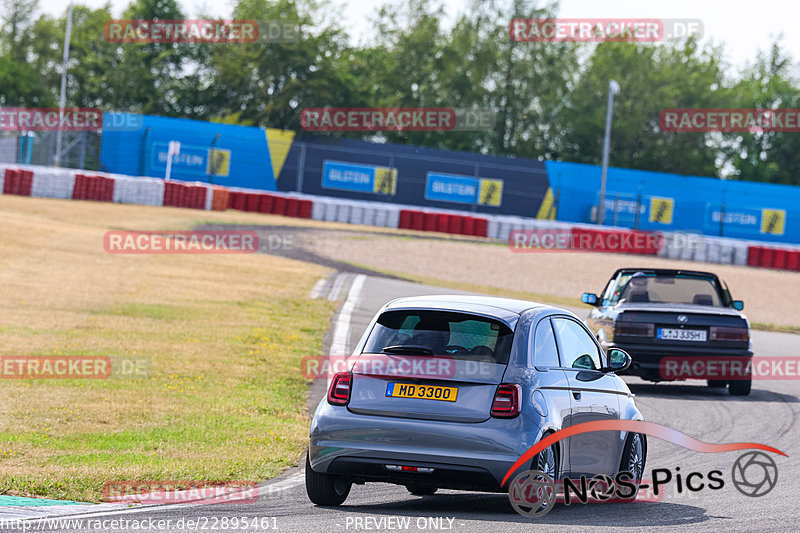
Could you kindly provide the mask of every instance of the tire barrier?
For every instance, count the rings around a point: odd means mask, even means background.
[[[72,196],[72,200],[86,200],[108,202],[113,202],[115,181],[114,179],[101,176],[95,176],[80,174],[75,174]]]
[[[437,212],[429,212],[411,209],[400,209],[397,215],[397,228],[404,229],[481,237],[488,237],[488,227],[489,221],[485,218],[457,214]]]
[[[8,194],[24,196],[30,196],[33,183],[33,172],[28,170],[6,168],[4,175],[4,179],[2,188],[3,194]]]
[[[230,199],[230,192],[226,189],[219,187],[214,187],[212,193],[211,210],[222,211],[227,210],[229,205]]]
[[[479,237],[507,241],[512,230],[559,230],[602,246],[592,247],[595,251],[652,255],[675,260],[728,264],[800,272],[800,246],[780,245],[678,232],[660,233],[660,241],[634,241],[635,236],[654,234],[630,230],[515,217],[487,215],[477,217],[467,213],[417,209],[412,207],[384,203],[290,194],[286,195],[239,189],[233,190],[200,182],[165,181],[157,178],[128,176],[97,172],[86,174],[63,168],[0,164],[0,190],[4,194],[66,199],[76,199],[156,206],[169,206],[221,211],[228,209],[344,223]]]
[[[199,209],[206,209],[206,199],[208,192],[208,187],[200,185],[192,185],[170,181],[165,183],[164,187],[163,206]]]
[[[249,212],[280,215],[298,218],[312,218],[314,207],[312,200],[303,198],[288,197],[264,193],[237,191],[229,191],[219,188],[215,188],[215,200],[213,205],[217,205],[219,209],[231,209]]]
[[[782,248],[759,245],[751,245],[748,249],[747,265],[749,266],[792,271],[800,271],[800,249]]]

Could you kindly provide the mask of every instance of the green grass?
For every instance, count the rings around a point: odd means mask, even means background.
[[[0,379],[0,494],[100,502],[106,482],[161,480],[190,481],[264,481],[297,462],[308,442],[307,400],[308,381],[300,372],[300,357],[319,354],[336,304],[323,299],[309,300],[310,290],[326,269],[269,255],[108,255],[102,248],[102,234],[112,225],[125,229],[142,229],[142,220],[161,228],[192,227],[194,212],[182,210],[0,197],[0,222],[14,239],[0,241],[0,281],[5,293],[0,302],[0,355],[109,356],[147,360],[148,375],[136,378],[86,379]]]

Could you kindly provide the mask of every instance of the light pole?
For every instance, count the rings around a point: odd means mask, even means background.
[[[612,79],[609,83],[609,87],[607,109],[602,161],[601,188],[598,209],[597,223],[603,226],[605,219],[605,203],[607,174],[609,161],[610,141],[612,117],[614,95],[618,94],[620,90],[620,86],[618,82]]]
[[[54,158],[54,166],[60,166],[62,139],[62,133],[61,124],[63,120],[63,116],[66,96],[67,66],[69,55],[69,51],[71,36],[73,7],[75,1],[71,0],[67,16],[63,54],[61,84],[60,88],[59,111],[59,125],[56,134],[56,152]]]

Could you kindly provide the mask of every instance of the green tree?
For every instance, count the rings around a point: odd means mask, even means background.
[[[800,165],[800,140],[796,132],[743,132],[734,134],[725,134],[724,150],[726,160],[733,168],[732,178],[745,180],[800,185],[800,176],[796,173]],[[780,41],[776,40],[772,44],[768,53],[759,53],[754,63],[742,73],[741,79],[732,87],[733,107],[770,109],[785,108],[800,108],[800,92],[796,78],[792,74],[792,59],[780,48]]]
[[[309,107],[362,105],[365,101],[358,81],[342,65],[350,60],[350,51],[344,32],[334,24],[324,22],[333,19],[324,6],[310,0],[279,0],[275,2],[264,0],[241,0],[234,9],[234,18],[283,23],[295,26],[294,37],[286,42],[261,42],[241,44],[217,45],[210,53],[210,63],[213,73],[213,109],[216,116],[236,116],[245,123],[276,128],[300,130],[300,116],[302,109]]]
[[[45,85],[41,83],[40,75],[41,71],[27,61],[25,45],[26,37],[33,22],[33,15],[38,6],[38,0],[4,0],[0,6],[1,21],[0,26],[0,105],[13,106],[52,106],[52,95]]]
[[[617,166],[684,174],[717,175],[716,159],[718,155],[718,147],[707,141],[707,133],[663,132],[659,126],[660,113],[663,108],[727,107],[721,66],[721,51],[713,48],[700,49],[694,41],[689,41],[682,46],[654,45],[630,43],[600,43],[594,50],[564,113],[565,134],[557,157],[570,161],[599,164],[601,160],[609,79],[615,79],[621,84],[621,92],[615,99],[610,164]]]

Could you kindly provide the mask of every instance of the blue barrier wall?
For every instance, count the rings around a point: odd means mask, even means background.
[[[800,187],[644,171],[611,167],[608,171],[605,222],[610,225],[647,230],[686,231],[726,237],[781,242],[800,242]],[[602,167],[568,162],[546,162],[548,177],[557,199],[558,220],[590,223],[591,208],[598,204]]]
[[[487,213],[535,217],[548,189],[547,175],[544,163],[528,159],[498,157],[475,153],[461,152],[392,144],[376,144],[347,139],[332,140],[306,136],[294,141],[278,179],[278,189],[284,191],[298,191],[311,194]],[[381,179],[385,180],[386,187],[381,187]]]
[[[297,140],[292,132],[143,115],[105,113],[101,151],[101,170],[136,176],[164,177],[168,141],[181,141],[181,153],[173,162],[172,177],[179,180],[208,182],[226,186],[267,190],[296,191],[312,194],[496,214],[546,218],[555,214],[562,221],[590,223],[592,207],[597,205],[601,171],[599,166],[562,162],[549,162],[407,146],[307,136]],[[683,231],[754,240],[800,243],[800,187],[680,175],[611,167],[608,174],[605,224],[645,230]]]
[[[104,113],[104,126],[101,149],[101,170],[128,175],[159,177],[165,177],[167,148],[170,141],[179,141],[181,145],[180,155],[172,160],[171,179],[205,182],[228,186],[275,190],[276,186],[265,129],[183,119],[119,113]],[[215,153],[217,158],[216,176],[209,172],[209,153]]]

